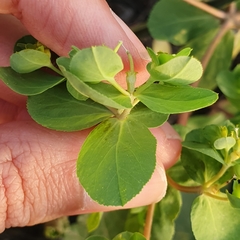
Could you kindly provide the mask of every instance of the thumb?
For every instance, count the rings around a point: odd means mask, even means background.
[[[17,1],[0,1],[0,13],[8,13],[12,14],[18,18],[29,32],[32,35],[59,55],[67,55],[72,45],[82,48],[94,45],[101,45],[103,44],[113,49],[121,39],[124,45],[129,51],[133,57],[136,69],[138,73],[145,72],[146,75],[145,67],[149,58],[145,48],[135,35],[131,31],[110,9],[106,2],[102,0],[74,0],[68,1],[62,0],[58,0],[56,8],[56,1],[52,0],[30,1],[32,0],[21,0]],[[123,48],[118,52],[122,56],[126,67],[127,65],[127,56]],[[144,81],[142,76],[138,76],[138,81]]]

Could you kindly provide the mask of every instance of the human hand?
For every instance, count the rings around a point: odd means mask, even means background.
[[[31,119],[26,110],[26,98],[11,91],[4,83],[0,80],[0,204],[0,232],[9,227],[32,225],[66,215],[72,215],[97,211],[104,211],[118,209],[114,207],[108,207],[102,206],[91,200],[80,185],[76,175],[76,161],[79,150],[90,130],[68,133],[49,130],[37,124]],[[148,77],[145,67],[148,60],[146,50],[134,35],[110,10],[105,1],[101,0],[73,0],[67,1],[61,0],[57,2],[50,0],[35,1],[25,0],[17,1],[0,1],[0,8],[0,32],[0,66],[8,66],[13,47],[17,39],[27,34],[32,35],[59,55],[67,55],[72,45],[80,48],[104,44],[113,48],[117,45],[118,41],[122,40],[125,46],[134,57],[135,69],[138,73],[137,80],[139,85]],[[157,149],[157,167],[151,179],[141,192],[124,207],[127,208],[150,204],[159,200],[164,196],[166,189],[166,181],[164,169],[174,164],[180,152],[181,147],[179,137],[167,123],[162,127],[150,130],[158,140]],[[123,86],[126,79],[124,75],[119,74],[118,80]],[[127,56],[123,49],[118,52],[120,53],[127,65]]]

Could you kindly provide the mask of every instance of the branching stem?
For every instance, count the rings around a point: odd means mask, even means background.
[[[223,165],[219,172],[212,178],[203,185],[203,189],[207,189],[208,188],[220,179],[228,169],[230,167],[227,165]]]
[[[152,225],[154,213],[155,205],[155,203],[151,204],[148,207],[145,223],[144,230],[144,235],[146,239],[146,240],[150,240],[151,234]]]
[[[204,194],[218,200],[227,201],[228,201],[228,198],[227,197],[223,197],[213,194],[212,194],[208,192],[204,192]]]
[[[191,5],[196,7],[220,19],[224,19],[228,16],[227,15],[224,11],[219,10],[204,3],[199,1],[193,0],[183,0],[186,2]]]
[[[115,116],[119,116],[119,113],[117,109],[111,107],[105,106],[105,107],[111,111]]]
[[[205,55],[203,57],[201,62],[202,62],[203,69],[205,70],[215,50],[223,37],[227,32],[229,30],[233,27],[232,20],[227,20],[221,27],[214,38],[206,51]]]
[[[202,191],[202,186],[184,186],[177,183],[170,177],[167,174],[167,180],[170,185],[174,188],[182,192],[191,193],[201,193]]]
[[[64,76],[61,71],[52,64],[49,66],[50,69],[62,76]]]

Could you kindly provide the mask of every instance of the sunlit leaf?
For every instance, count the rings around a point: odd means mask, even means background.
[[[78,158],[77,165],[77,174],[82,185],[91,197],[94,200],[101,204],[117,206],[124,205],[141,191],[143,187],[149,180],[154,170],[156,162],[155,156],[156,146],[156,140],[149,131],[146,126],[136,121],[126,119],[122,120],[114,119],[113,118],[99,124],[89,135],[83,145]]]
[[[219,150],[222,149],[226,149],[228,150],[233,147],[236,143],[236,142],[235,138],[231,137],[224,137],[217,139],[214,143],[214,147]]]
[[[152,77],[153,77],[158,81],[159,81],[175,85],[185,85],[190,84],[196,81],[201,77],[202,73],[202,67],[200,62],[196,59],[192,57],[183,56],[179,56],[174,58],[167,61],[162,59],[162,61],[166,61],[165,63],[160,65],[156,66],[149,64],[148,65],[148,70]],[[164,54],[167,56],[169,55]]]
[[[92,84],[86,83],[82,81],[73,74],[67,71],[64,67],[60,65],[60,69],[61,69],[64,75],[75,90],[81,94],[90,98],[94,101],[106,106],[112,107],[118,109],[131,108],[132,106],[131,102],[130,97],[122,94],[111,85],[109,84],[104,83]]]
[[[235,164],[233,168],[234,173],[237,178],[240,179],[240,164]]]
[[[192,226],[193,232],[197,240],[198,239],[204,239],[231,240],[235,240],[239,238],[239,231],[238,227],[236,227],[240,225],[240,209],[233,208],[228,201],[219,200],[209,197],[205,195],[200,195],[194,202],[192,208],[191,216]]]
[[[112,80],[117,73],[123,69],[123,64],[121,59],[119,55],[111,49],[105,46],[97,46],[80,50],[76,53],[74,55],[71,60],[69,68],[71,72],[84,82],[90,82],[95,83],[99,82],[103,80]]]
[[[36,70],[43,67],[47,67],[52,65],[51,63],[50,56],[47,54],[43,52],[37,50],[31,49],[26,49],[19,52],[17,52],[11,55],[10,60],[10,64],[11,66],[16,72],[21,73],[28,73]]]
[[[227,196],[230,202],[232,207],[234,208],[238,208],[239,210],[240,206],[240,198],[232,194],[230,194],[227,190],[226,192]]]
[[[102,214],[104,213],[100,212],[95,212],[97,213],[93,213],[88,216],[87,223],[88,232],[91,232],[98,228],[99,225],[102,217]]]

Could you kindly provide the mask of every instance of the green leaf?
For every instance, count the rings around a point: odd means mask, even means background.
[[[235,197],[232,193],[231,195],[227,190],[226,193],[232,207],[234,208],[238,208],[239,210],[240,206],[240,198],[236,196]]]
[[[94,231],[94,235],[102,235],[110,239],[112,239],[119,233],[125,231],[125,225],[129,210],[118,210],[114,211],[104,212],[99,227]]]
[[[238,163],[239,164],[235,164],[233,168],[234,173],[237,178],[240,179],[240,164]]]
[[[217,77],[217,83],[220,89],[224,94],[227,97],[240,100],[240,84],[239,77],[240,79],[239,73],[240,69],[240,65],[237,65],[234,70],[233,72],[227,70],[223,71],[220,72]]]
[[[43,67],[48,67],[52,65],[49,55],[43,52],[37,50],[31,49],[26,49],[19,52],[17,52],[11,55],[10,60],[10,64],[11,66],[16,72],[21,73],[28,73],[34,71]]]
[[[86,239],[84,240],[110,240],[106,238],[101,236],[91,236]]]
[[[60,66],[60,68],[67,79],[71,85],[75,90],[81,94],[90,98],[94,101],[106,106],[111,107],[118,109],[131,108],[132,106],[131,102],[130,97],[122,94],[111,85],[109,84],[104,83],[92,84],[88,84],[82,81],[70,72],[66,71],[65,66]]]
[[[226,116],[222,113],[224,112],[216,112],[216,113],[209,115],[203,114],[199,114],[195,116],[191,116],[191,117],[188,122],[188,126],[191,130],[194,129],[204,127],[208,125],[214,124],[215,126],[217,125],[221,125],[226,120]]]
[[[239,109],[240,91],[240,80],[239,82],[240,76],[240,65],[237,65],[232,72],[227,70],[223,71],[220,72],[217,77],[217,82],[218,86],[223,93],[228,99],[231,103]]]
[[[103,215],[99,226],[94,232],[90,233],[88,233],[87,228],[87,219],[89,215],[90,214],[82,214],[78,216],[77,217],[76,222],[72,223],[71,224],[64,232],[64,237],[60,238],[63,240],[84,240],[88,237],[92,236],[97,237],[103,236],[107,239],[111,240],[119,233],[125,231],[124,227],[128,214],[129,210],[115,210],[117,211],[113,211],[105,212]]]
[[[182,165],[181,161],[180,160],[169,169],[167,169],[167,175],[171,177],[175,182],[184,186],[196,186],[200,185],[191,178],[190,177],[185,169]]]
[[[223,70],[227,70],[231,67],[233,46],[234,34],[231,30],[221,39],[221,41],[218,45],[204,73],[200,82],[199,87],[212,89],[216,88],[217,84],[216,79],[219,73]]]
[[[69,68],[71,73],[75,75],[84,82],[98,83],[103,80],[109,80],[109,81],[113,80],[115,75],[123,69],[123,64],[121,59],[119,55],[111,49],[105,46],[97,46],[80,50],[76,53],[74,55],[71,60]]]
[[[214,141],[222,136],[220,131],[220,127],[216,125],[209,125],[203,128],[195,129],[189,132],[186,136],[185,141],[190,142],[194,142],[206,144],[213,147],[214,143]]]
[[[143,233],[144,231],[145,222],[146,220],[147,206],[142,206],[144,207],[141,207],[130,209],[128,216],[128,217],[125,222],[124,230],[131,232],[138,232]]]
[[[108,118],[112,116],[112,112],[103,106],[90,100],[83,101],[79,101],[74,98],[70,95],[66,89],[65,85],[64,83],[48,90],[41,94],[29,97],[27,104],[28,111],[33,119],[38,123],[44,126],[55,130],[68,131],[76,131],[84,129],[91,127]]]
[[[88,97],[83,95],[80,93],[74,88],[72,86],[69,82],[70,81],[67,81],[66,86],[68,91],[72,96],[78,100],[82,101],[86,101],[84,100],[88,99]]]
[[[132,105],[130,97],[122,94],[117,90],[112,85],[104,83],[100,82],[102,83],[94,84],[90,84],[86,83],[92,90],[101,94],[108,97],[110,99],[120,105],[121,105],[121,108],[132,108]]]
[[[87,222],[87,226],[88,232],[91,232],[98,228],[99,225],[102,217],[102,214],[104,213],[100,212],[95,212],[97,213],[93,213],[88,216]]]
[[[149,64],[148,63],[147,68],[152,77],[156,79],[158,81],[175,85],[187,85],[199,80],[203,72],[201,63],[196,59],[192,57],[184,56],[179,56],[170,60],[165,63],[158,66],[156,66]]]
[[[218,173],[221,168],[222,164],[207,155],[200,152],[183,147],[181,155],[181,161],[183,166],[187,172],[190,177],[195,181],[201,184],[203,184],[209,180]]]
[[[204,88],[213,89],[215,88],[217,84],[216,79],[219,73],[224,70],[228,70],[231,64],[232,56],[233,43],[233,39],[234,37],[232,32],[228,32],[221,40],[213,54],[206,68],[199,84],[199,87]],[[192,55],[198,59],[202,59],[205,54],[208,50],[208,48],[216,34],[217,34],[217,28],[216,30],[208,32],[186,44],[189,46],[194,49]]]
[[[214,143],[214,147],[219,150],[223,149],[227,149],[228,150],[232,148],[236,143],[236,142],[235,138],[231,137],[224,137],[217,139]]]
[[[152,60],[152,64],[159,65],[159,59],[157,55],[158,54],[154,54],[156,53],[152,50],[154,49],[152,49],[148,47],[147,46],[147,51],[149,55]],[[169,56],[173,56],[171,55],[169,54]]]
[[[12,69],[9,67],[1,67],[0,70],[0,79],[10,88],[14,91],[20,94],[29,96],[39,94],[56,85],[60,83],[65,80],[65,78],[61,76],[51,75],[47,73],[40,70],[25,74],[21,74],[16,72]]]
[[[240,185],[238,180],[233,180],[233,188],[232,195],[238,198],[240,198]]]
[[[118,234],[117,236],[112,239],[114,240],[146,240],[146,239],[142,234],[138,233],[123,232],[123,233]]]
[[[204,143],[205,142],[207,141],[210,145],[214,146],[214,142],[218,139],[222,137],[221,132],[220,126],[212,124],[205,127],[201,130],[196,130],[192,136],[191,137],[191,138],[193,141],[200,138],[196,137],[198,136],[202,136],[200,142]],[[190,135],[189,136],[190,138]]]
[[[139,121],[145,125],[149,128],[154,128],[159,126],[166,122],[169,116],[168,114],[164,114],[155,112],[151,110],[141,103],[138,103],[131,111],[129,115],[128,116],[129,119],[132,119],[136,121]]]
[[[160,202],[156,204],[155,209],[154,217],[153,220],[152,231],[151,235],[152,239],[157,239],[172,240],[172,238],[174,234],[175,227],[175,223],[174,222],[178,215],[180,211],[182,202],[181,201],[181,197],[180,192],[175,189],[171,187],[168,187],[167,192],[165,196]]]
[[[98,125],[89,135],[83,145],[78,158],[77,165],[77,173],[80,182],[92,199],[103,205],[122,206],[126,204],[130,200],[140,192],[143,187],[149,180],[155,168],[156,160],[155,152],[156,150],[156,140],[149,131],[146,126],[136,121],[126,119],[121,121],[117,119],[111,118]],[[94,168],[91,166],[97,166]]]
[[[184,48],[175,55],[177,56],[190,56],[191,53],[193,49],[188,47],[186,48]]]
[[[210,30],[219,27],[219,20],[207,13],[181,0],[160,0],[153,8],[148,21],[148,27],[151,34],[154,38],[159,39],[166,40],[176,45],[182,45],[191,39],[197,37],[201,38],[201,35]]]
[[[139,93],[136,97],[144,104],[149,108],[154,111],[167,114],[179,113],[191,111],[199,109],[210,105],[214,103],[218,98],[217,94],[209,90],[205,89],[195,88],[188,86],[173,86],[156,84],[152,84],[151,86]]]
[[[240,209],[232,208],[228,201],[223,201],[212,198],[205,195],[202,195],[196,198],[192,206],[191,218],[192,224],[192,229],[194,233],[196,239],[202,239],[231,240],[235,240],[239,238],[240,213]]]
[[[0,70],[0,79],[10,88],[14,91],[20,94],[29,96],[39,94],[56,85],[60,83],[65,80],[65,77],[52,75],[49,74],[40,70],[33,72],[25,74],[21,74],[16,72],[12,69],[9,67],[1,67]]]
[[[182,144],[182,146],[188,149],[190,149],[204,154],[214,159],[223,164],[225,164],[224,160],[220,154],[213,148],[208,144],[204,143],[192,142],[184,141]]]

